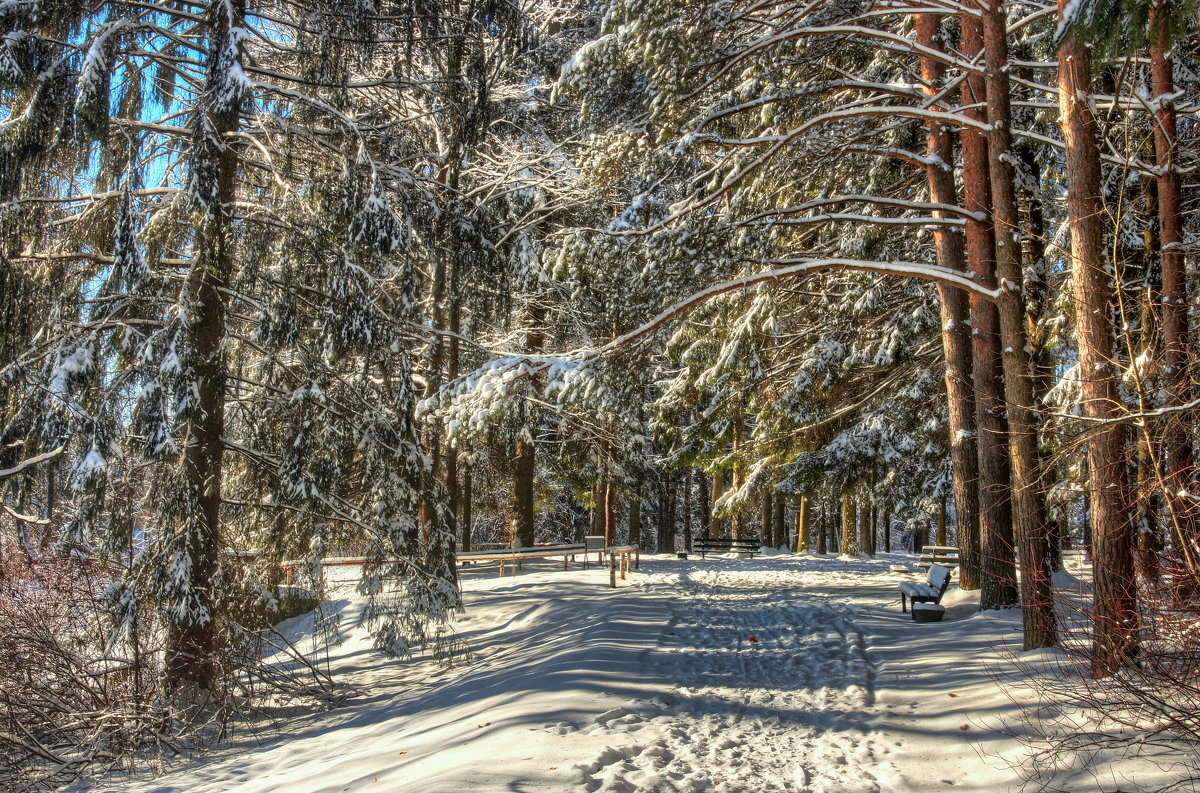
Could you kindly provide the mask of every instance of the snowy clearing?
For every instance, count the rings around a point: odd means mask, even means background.
[[[617,590],[609,589],[607,568],[562,570],[557,562],[528,564],[518,577],[497,578],[491,566],[466,572],[463,584],[467,610],[457,628],[472,648],[473,660],[446,671],[427,659],[388,661],[372,650],[367,632],[356,624],[359,605],[349,582],[333,587],[342,611],[341,643],[330,656],[332,670],[355,694],[342,707],[295,721],[289,734],[260,744],[239,743],[153,780],[110,780],[91,789],[153,793],[396,791],[779,791],[850,792],[1014,789],[1022,746],[1005,732],[1019,724],[1019,709],[1006,694],[999,668],[1013,675],[1009,654],[1019,643],[1019,613],[976,615],[973,596],[951,587],[945,623],[917,625],[899,611],[898,581],[916,577],[887,570],[913,557],[888,553],[868,562],[772,553],[756,559],[648,557]],[[1139,789],[1109,769],[1093,768],[1076,774],[1072,790]]]

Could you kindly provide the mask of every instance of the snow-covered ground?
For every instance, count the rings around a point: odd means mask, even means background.
[[[1019,613],[976,615],[976,598],[951,586],[946,623],[917,625],[899,611],[898,581],[916,576],[889,572],[889,565],[914,561],[911,557],[886,554],[868,562],[771,553],[752,559],[650,557],[613,591],[605,568],[561,570],[560,562],[528,563],[518,577],[497,578],[491,566],[464,574],[465,613],[457,628],[472,650],[471,661],[446,670],[427,659],[391,662],[373,651],[366,630],[356,625],[360,605],[348,582],[331,593],[342,610],[341,643],[330,652],[331,670],[355,695],[337,709],[295,720],[287,733],[262,743],[244,741],[152,780],[108,781],[92,789],[149,793],[329,793],[349,791],[746,791],[1002,791],[1016,788],[1023,748],[1008,732],[1020,725],[1010,655],[1020,647]],[[1139,786],[1105,768],[1090,768],[1068,780],[1073,790],[1137,790]]]

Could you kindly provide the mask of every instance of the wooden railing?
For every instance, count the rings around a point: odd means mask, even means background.
[[[640,547],[631,545],[596,548],[582,543],[541,545],[517,548],[507,547],[477,551],[461,552],[456,554],[456,563],[461,564],[480,562],[499,562],[499,576],[505,576],[506,568],[515,574],[524,559],[551,558],[562,557],[564,571],[569,569],[569,563],[579,556],[586,556],[591,551],[609,555],[611,568],[610,583],[615,588],[617,572],[624,581],[629,570],[640,568]],[[346,557],[320,560],[319,567],[361,565],[366,562],[365,557]],[[286,584],[291,585],[294,570],[305,566],[310,563],[301,559],[282,562],[279,567],[286,572]]]
[[[604,548],[610,559],[610,586],[615,589],[616,585],[618,568],[620,568],[620,577],[623,581],[632,564],[635,569],[640,567],[640,547],[632,545],[612,546]]]
[[[522,560],[532,558],[553,558],[561,556],[563,560],[563,569],[568,570],[569,562],[579,555],[585,555],[587,551],[585,544],[560,544],[556,545],[539,545],[530,547],[516,548],[511,547],[495,550],[463,552],[456,555],[457,563],[492,561],[499,561],[501,578],[505,575],[505,565],[509,564],[514,574],[520,567]]]

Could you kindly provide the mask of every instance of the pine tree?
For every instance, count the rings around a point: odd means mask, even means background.
[[[173,3],[66,5],[9,18],[62,71],[22,70],[9,76],[33,99],[26,109],[54,120],[20,148],[6,148],[4,174],[15,206],[50,195],[65,197],[14,262],[31,273],[60,266],[63,274],[43,328],[42,368],[7,366],[22,378],[18,409],[38,418],[20,439],[29,446],[60,438],[69,448],[72,503],[58,542],[109,557],[138,548],[130,573],[109,592],[120,633],[146,604],[155,608],[166,626],[166,687],[184,702],[204,703],[214,687],[219,649],[228,640],[218,617],[263,594],[274,564],[293,555],[315,558],[354,535],[368,548],[363,584],[381,647],[396,653],[437,638],[456,600],[447,538],[439,527],[420,540],[415,519],[425,462],[415,429],[410,327],[420,323],[414,275],[431,211],[420,171],[393,166],[399,145],[379,111],[416,86],[392,68],[403,58],[412,12],[384,21],[372,6],[333,3],[265,15],[243,1],[216,0],[186,12]],[[156,473],[145,524],[134,537],[131,522],[102,519],[122,506],[112,499],[125,455],[142,456]],[[253,548],[263,557],[247,580],[225,552]],[[79,164],[73,172],[52,170],[63,161]]]

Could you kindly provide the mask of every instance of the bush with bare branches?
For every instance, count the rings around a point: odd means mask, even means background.
[[[170,756],[189,754],[229,737],[231,729],[241,724],[258,731],[275,728],[295,707],[331,703],[338,695],[328,673],[270,624],[278,615],[273,601],[256,610],[220,618],[219,683],[209,701],[185,710],[165,701],[162,686],[162,631],[151,613],[139,613],[136,623],[115,634],[108,601],[111,583],[119,572],[82,558],[61,558],[33,563],[0,581],[0,720],[0,790],[18,792],[54,789],[81,778],[156,766]]]
[[[1079,773],[1098,774],[1115,763],[1133,760],[1145,773],[1136,786],[1139,791],[1160,793],[1200,790],[1200,623],[1194,602],[1180,602],[1179,592],[1196,591],[1197,577],[1185,567],[1165,558],[1158,579],[1143,580],[1139,600],[1139,650],[1136,657],[1126,658],[1119,672],[1099,677],[1091,675],[1093,647],[1087,598],[1066,597],[1059,600],[1064,627],[1061,652],[1054,655],[1054,663],[1017,658],[1018,665],[1025,673],[1025,689],[1014,696],[1025,708],[1023,730],[1015,732],[1030,749],[1021,769],[1028,789],[1053,792],[1075,787],[1067,781]],[[1086,583],[1077,594],[1087,596]]]

